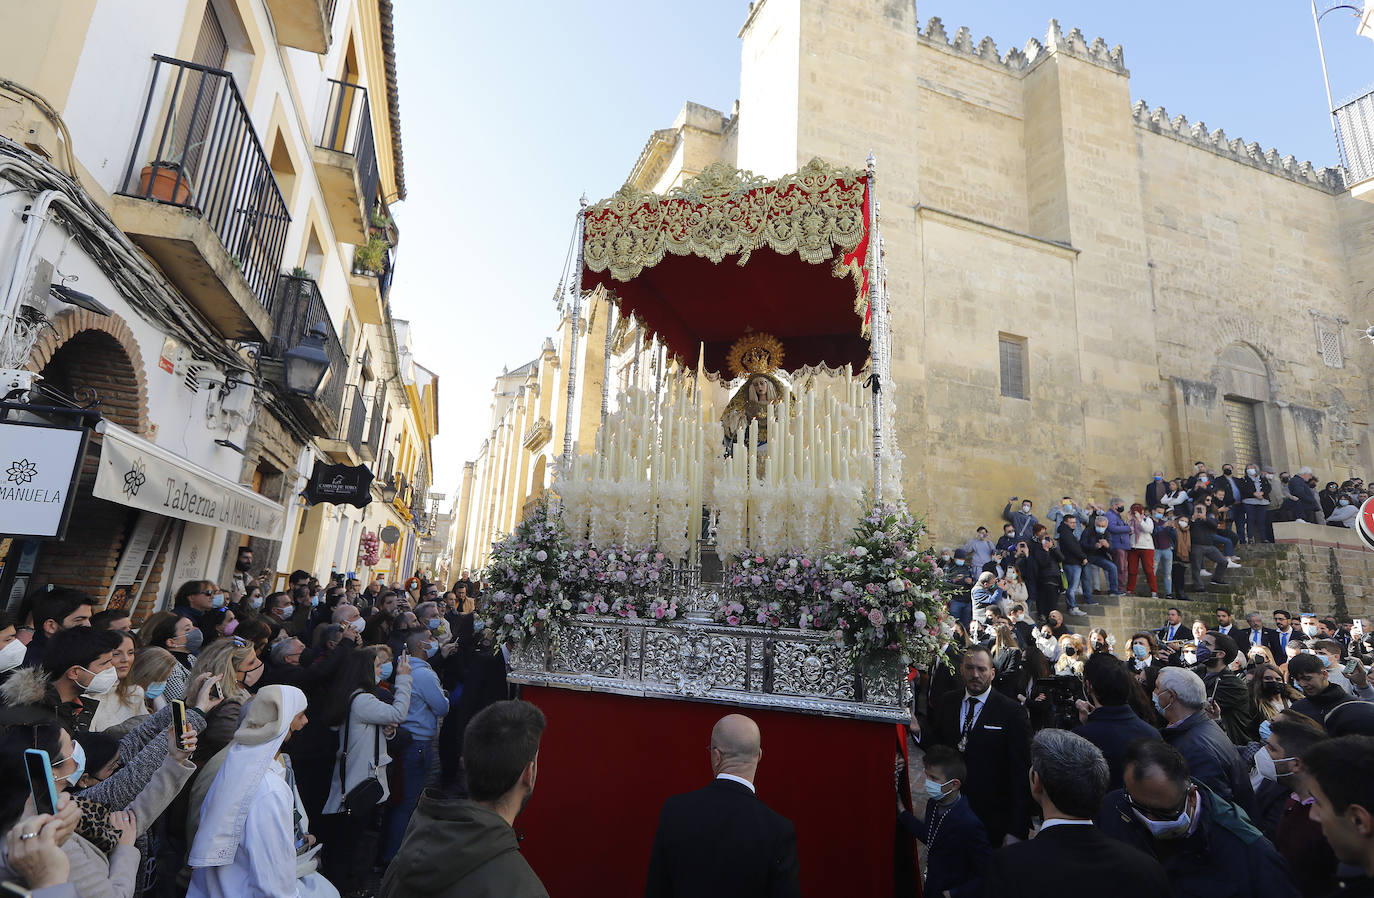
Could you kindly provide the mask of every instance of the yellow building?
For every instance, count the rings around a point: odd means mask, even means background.
[[[1350,195],[1342,170],[1315,167],[1132,100],[1123,50],[1052,23],[1045,37],[1006,51],[933,18],[921,26],[913,7],[854,0],[757,0],[743,23],[740,99],[729,116],[689,102],[671,127],[652,133],[627,179],[641,190],[666,191],[711,162],[724,161],[770,178],[794,171],[813,157],[856,168],[874,151],[891,296],[892,372],[906,498],[945,540],[968,537],[974,523],[994,524],[1008,496],[1032,497],[1042,508],[1067,493],[1081,501],[1140,496],[1152,470],[1187,471],[1195,461],[1268,464],[1281,471],[1307,466],[1336,481],[1371,469],[1369,371],[1351,323],[1373,321],[1374,210]],[[504,432],[509,406],[502,405],[475,469],[465,556],[476,563],[484,542],[508,529],[520,506],[504,476],[526,464],[529,450]],[[594,332],[579,366],[580,406],[590,405],[604,364]],[[482,497],[493,493],[508,498],[484,518]]]

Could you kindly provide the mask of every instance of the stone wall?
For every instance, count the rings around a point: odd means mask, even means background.
[[[1274,608],[1285,608],[1292,612],[1311,611],[1321,616],[1346,614],[1358,618],[1374,618],[1374,551],[1369,550],[1352,530],[1341,528],[1299,523],[1275,524],[1276,543],[1272,546],[1252,547],[1245,552],[1245,569],[1231,572],[1239,575],[1234,590],[1235,602],[1247,610],[1258,610],[1267,617]]]

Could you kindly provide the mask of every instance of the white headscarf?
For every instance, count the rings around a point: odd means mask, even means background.
[[[306,709],[307,701],[303,692],[294,686],[272,685],[260,690],[249,704],[245,718],[236,731],[226,757],[207,795],[201,813],[200,824],[187,861],[192,868],[230,865],[234,859],[243,836],[248,810],[256,796],[263,777],[272,765],[296,715]]]

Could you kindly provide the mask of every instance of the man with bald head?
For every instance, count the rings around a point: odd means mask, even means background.
[[[762,754],[760,730],[749,716],[732,714],[719,719],[712,731],[708,753],[714,780],[702,789],[668,798],[662,808],[651,854],[645,898],[684,898],[688,896],[789,898],[801,895],[794,824],[767,807],[756,795],[754,781]]]

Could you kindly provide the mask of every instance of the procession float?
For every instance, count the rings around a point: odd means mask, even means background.
[[[541,504],[494,548],[485,575],[487,625],[509,652],[510,679],[549,716],[537,800],[521,819],[530,837],[523,849],[558,894],[623,894],[640,890],[661,797],[698,787],[709,770],[705,748],[712,723],[733,709],[756,718],[765,736],[759,794],[796,824],[805,895],[830,895],[859,885],[865,895],[891,892],[893,756],[910,701],[908,670],[930,661],[947,637],[937,570],[923,542],[924,526],[901,501],[900,453],[895,450],[886,285],[872,158],[864,170],[837,168],[815,159],[793,175],[770,181],[718,164],[663,196],[629,187],[579,211],[575,240],[574,321],[586,296],[602,295],[653,339],[661,355],[653,388],[609,394],[610,376],[603,377],[602,416],[593,446],[574,446],[569,427],[552,501]],[[614,858],[565,838],[571,820],[588,831],[620,833]],[[568,383],[570,421],[575,383]]]

